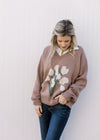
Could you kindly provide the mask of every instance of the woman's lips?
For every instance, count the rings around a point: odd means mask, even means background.
[[[62,46],[62,48],[67,48],[64,46]]]

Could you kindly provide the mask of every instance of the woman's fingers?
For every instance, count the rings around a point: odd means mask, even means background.
[[[55,97],[55,99],[59,99],[60,95],[59,95]]]
[[[58,101],[62,104],[66,104],[66,100],[65,99],[61,99]]]
[[[42,106],[40,106],[40,111],[42,114]]]
[[[41,117],[42,115],[42,106],[38,105],[35,106],[35,110],[37,114],[37,115]]]
[[[59,101],[61,104],[66,104],[67,101],[66,98],[61,95],[61,97]]]
[[[42,115],[40,112],[39,108],[38,110],[36,110],[37,115],[41,117]]]
[[[56,97],[54,98],[59,100],[59,103],[64,104],[66,104],[67,101],[66,98],[61,95],[59,95]]]

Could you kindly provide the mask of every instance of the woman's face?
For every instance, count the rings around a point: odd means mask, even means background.
[[[57,36],[57,42],[58,46],[62,49],[62,51],[68,50],[66,49],[70,46],[71,40],[71,36],[70,36],[64,35],[66,36]]]

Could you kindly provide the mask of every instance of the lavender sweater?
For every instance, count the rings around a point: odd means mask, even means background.
[[[58,99],[55,99],[56,96],[61,94],[62,95],[67,99],[67,101],[66,105],[72,108],[72,106],[77,100],[80,92],[83,90],[87,83],[87,71],[88,67],[87,64],[87,60],[83,48],[79,46],[75,47],[75,55],[73,56],[67,51],[66,51],[62,53],[61,49],[57,47],[56,46],[56,51],[52,59],[52,64],[51,68],[48,64],[48,60],[47,57],[51,46],[46,46],[48,47],[45,47],[43,52],[40,58],[39,65],[38,63],[37,73],[34,85],[33,92],[31,98],[33,102],[34,105],[41,105],[41,103],[43,103],[52,106],[57,104],[58,103]]]

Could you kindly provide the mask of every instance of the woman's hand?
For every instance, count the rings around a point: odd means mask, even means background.
[[[67,103],[67,99],[63,96],[61,95],[57,95],[59,96],[55,97],[55,99],[58,99],[60,104],[66,104]]]
[[[40,105],[35,105],[35,110],[37,114],[37,115],[41,117],[42,115],[42,106]]]

